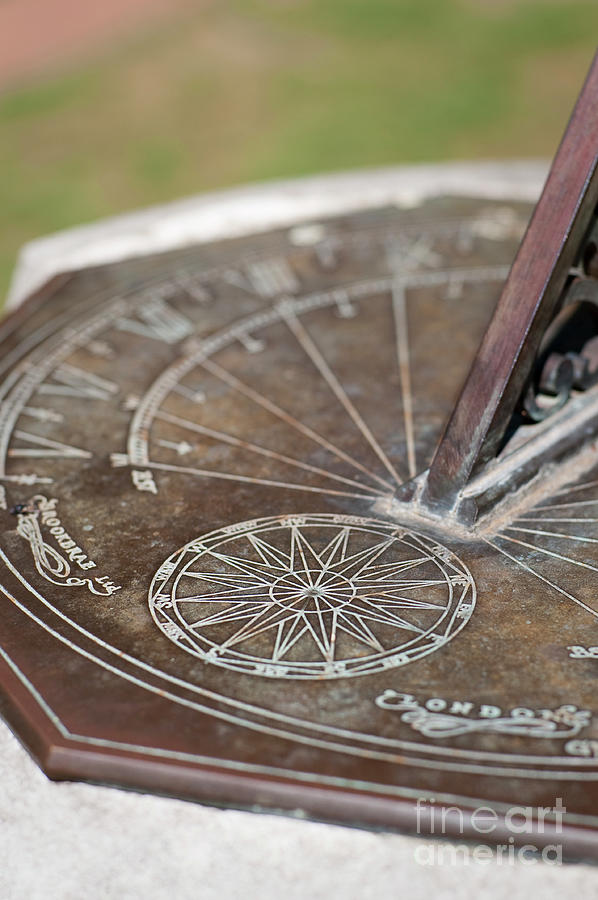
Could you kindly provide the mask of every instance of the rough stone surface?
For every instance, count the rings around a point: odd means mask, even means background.
[[[3,773],[0,788],[0,896],[5,900],[78,900],[82,897],[133,900],[175,897],[179,900],[235,898],[336,900],[395,900],[407,890],[412,900],[461,898],[483,896],[527,900],[530,894],[560,896],[595,896],[598,888],[598,871],[586,866],[473,864],[469,865],[419,865],[416,858],[429,859],[435,845],[430,841],[258,814],[210,808],[175,800],[135,794],[99,786],[50,782],[28,757],[4,725],[0,725],[0,755]]]

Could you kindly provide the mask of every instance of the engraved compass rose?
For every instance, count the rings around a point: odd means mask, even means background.
[[[164,563],[151,586],[150,607],[156,623],[171,640],[200,658],[238,671],[283,678],[328,678],[369,673],[407,663],[441,646],[467,622],[475,605],[475,586],[469,571],[450,551],[422,536],[378,521],[348,516],[308,515],[262,519],[226,528],[192,542]]]

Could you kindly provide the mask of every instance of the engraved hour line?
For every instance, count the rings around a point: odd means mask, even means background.
[[[254,453],[260,455],[279,460],[289,465],[306,470],[349,485],[366,492],[373,491],[381,496],[387,496],[387,492],[372,488],[368,488],[360,482],[338,475],[287,456],[219,431],[214,430],[188,420],[166,412],[159,411],[155,413],[155,417],[179,426],[186,429],[215,439]],[[159,441],[163,445],[178,448],[173,442]]]
[[[557,504],[549,504],[535,507],[536,511],[541,512],[539,511],[558,509],[572,507],[584,507],[598,504],[598,499],[593,499],[591,500],[574,501]]]
[[[539,529],[535,529],[513,526],[508,526],[505,530],[535,534],[544,536],[555,537],[586,543],[591,543],[598,544],[598,539],[556,532],[546,531]]]
[[[176,442],[160,439],[156,442],[161,446],[166,448],[175,450],[178,455],[182,456],[186,455],[194,449],[193,446],[184,441]]]
[[[105,312],[100,315],[93,317],[87,325],[78,331],[70,330],[63,334],[64,340],[58,350],[52,350],[46,358],[32,369],[26,366],[23,374],[22,362],[6,377],[0,388],[0,396],[8,397],[22,391],[24,385],[28,397],[38,385],[37,374],[41,368],[44,378],[50,373],[58,358],[60,358],[81,346],[84,339],[92,334],[105,323],[107,316]],[[20,353],[47,339],[49,326],[47,325],[33,333],[31,338],[24,341],[13,351],[0,360],[0,370],[8,364],[9,358],[15,355],[18,360]],[[0,457],[4,458],[10,437],[8,428],[18,419],[18,396],[17,403],[10,401],[4,423],[6,428],[0,432]],[[72,313],[61,315],[50,323],[52,330],[64,323],[72,325]],[[117,311],[121,309],[123,301],[121,298],[110,305],[110,310]],[[109,296],[107,292],[98,294],[100,298]]]
[[[338,458],[350,464],[383,486],[389,494],[395,490],[391,484],[348,455],[312,429],[293,417],[266,397],[246,385],[230,373],[211,360],[205,359],[200,363],[207,371],[270,412],[290,426],[325,448]]]
[[[598,480],[594,480],[592,481],[564,488],[555,492],[554,496],[564,495],[573,492],[590,488],[598,487]]]
[[[178,384],[173,386],[173,391],[195,403],[201,404],[205,402],[206,397],[204,392],[200,390],[195,391],[183,385]]]
[[[408,334],[408,327],[405,283],[397,276],[392,282],[392,304],[395,324],[396,342],[401,388],[405,433],[407,448],[407,458],[409,475],[412,479],[417,473],[416,466],[411,379]]]
[[[95,399],[108,400],[120,391],[118,385],[92,373],[69,364],[63,363],[54,370],[51,377],[55,383],[44,382],[38,386],[37,393],[46,395],[71,396],[86,399]]]
[[[22,414],[29,416],[43,422],[48,422],[61,423],[65,420],[62,414],[50,409],[25,406],[21,409]]]
[[[47,438],[17,430],[13,433],[15,437],[38,446],[25,448],[10,448],[7,455],[14,458],[19,457],[53,457],[76,458],[91,458],[93,453],[56,441]]]
[[[598,618],[598,613],[586,604],[557,585],[533,569],[529,566],[510,554],[505,550],[489,539],[482,538],[483,541],[525,570],[536,577],[543,582],[547,584],[559,593],[571,600],[593,616]]]
[[[257,478],[253,477],[187,467],[149,461],[147,466],[154,469],[198,476],[245,483],[256,484],[268,487],[278,487],[301,491],[305,491],[327,495],[350,497],[360,499],[376,500],[377,496],[373,494],[360,493],[320,488],[287,482]]]
[[[122,316],[116,319],[115,326],[118,330],[129,332],[141,336],[174,344],[193,333],[193,324],[176,309],[168,305],[162,297],[157,296],[149,298],[145,305],[137,308],[134,312],[138,319],[132,319]]]
[[[508,535],[500,534],[501,538],[511,542],[528,548],[577,566],[589,569],[598,572],[598,568],[587,563],[582,562],[554,552],[540,547],[536,545],[513,538],[506,536]]]
[[[521,517],[516,521],[535,523],[553,522],[572,523],[598,523],[598,518],[586,518],[580,517],[574,518],[552,517],[541,517]]]
[[[289,328],[306,354],[320,373],[336,397],[389,473],[398,485],[402,484],[402,480],[344,390],[342,386],[330,368],[306,330],[285,302],[278,304],[282,318]]]
[[[14,483],[22,485],[49,484],[53,484],[54,480],[49,477],[38,477],[37,475],[33,474],[12,475],[0,474],[0,481],[5,482]]]
[[[417,474],[416,463],[413,414],[413,408],[406,299],[406,289],[409,282],[409,270],[414,263],[416,268],[423,264],[435,266],[440,262],[440,256],[432,251],[428,242],[423,236],[418,240],[407,244],[394,241],[388,251],[388,259],[392,276],[391,288],[393,313],[395,324],[396,341],[407,452],[408,471],[411,478]],[[449,291],[454,282],[453,277],[449,274]],[[461,280],[458,285],[461,289]]]

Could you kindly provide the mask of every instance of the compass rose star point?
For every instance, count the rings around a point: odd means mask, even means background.
[[[172,600],[179,620],[186,623],[201,656],[206,642],[212,647],[208,660],[233,667],[246,659],[256,672],[283,677],[334,677],[374,670],[377,664],[387,667],[393,653],[399,665],[418,656],[412,646],[439,627],[452,602],[455,571],[466,573],[447,550],[450,564],[435,552],[431,542],[374,521],[321,515],[255,521],[215,540],[201,539],[202,551],[186,564],[177,581],[192,579],[197,590]],[[407,643],[411,647],[408,657],[400,651]]]

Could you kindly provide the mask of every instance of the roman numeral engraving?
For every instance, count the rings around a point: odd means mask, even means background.
[[[129,456],[125,453],[115,453],[110,453],[110,462],[112,468],[118,468],[125,467],[129,465]]]
[[[117,385],[92,373],[69,364],[61,364],[52,375],[53,383],[44,383],[39,386],[38,393],[47,395],[70,396],[86,399],[93,399],[108,400],[120,390]]]
[[[189,273],[183,271],[176,274],[174,281],[174,286],[181,289],[191,298],[202,305],[206,305],[212,303],[214,298],[210,290],[201,282]]]
[[[151,470],[132,470],[131,475],[134,486],[140,491],[145,492],[149,492],[153,494],[157,494],[158,490],[153,477]]]
[[[119,317],[116,322],[116,327],[120,330],[172,344],[177,342],[190,335],[193,330],[193,325],[186,317],[170,306],[160,296],[149,300],[136,311],[136,318]]]
[[[114,350],[106,341],[100,340],[91,340],[86,346],[86,348],[92,355],[106,359],[113,359],[116,355]]]
[[[75,447],[37,435],[17,430],[14,436],[32,446],[13,448],[9,449],[8,456],[15,458],[51,457],[70,458],[91,458],[93,454],[88,451]]]
[[[167,561],[160,568],[156,574],[156,580],[167,580],[174,571],[176,567],[176,563]],[[169,597],[166,599],[170,599]]]
[[[357,310],[353,303],[351,303],[350,297],[347,291],[340,288],[339,290],[335,291],[333,296],[337,307],[337,315],[341,318],[352,318],[357,314]]]
[[[255,292],[263,297],[272,298],[285,294],[298,292],[300,286],[295,274],[286,260],[281,257],[266,261],[258,261],[250,264],[246,267],[247,275]]]
[[[174,640],[180,639],[185,637],[185,634],[182,628],[174,623],[170,622],[165,622],[162,626],[164,633],[170,638]]]
[[[253,292],[252,286],[246,276],[242,273],[235,269],[228,269],[222,273],[222,278],[226,283],[239,288],[249,293]]]
[[[239,341],[246,351],[252,354],[258,353],[264,350],[265,344],[262,340],[254,338],[251,334],[239,334]]]
[[[322,269],[326,271],[331,271],[337,268],[340,263],[340,243],[337,239],[331,238],[325,238],[322,242],[317,244],[314,249],[317,260]]]
[[[228,270],[223,274],[223,278],[226,282],[250,293],[256,294],[264,298],[271,299],[286,294],[296,294],[300,288],[300,284],[294,272],[286,260],[282,256],[272,259],[252,262],[246,265],[243,272],[233,269]]]

